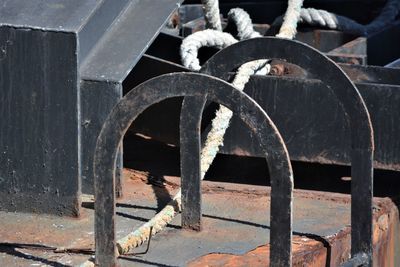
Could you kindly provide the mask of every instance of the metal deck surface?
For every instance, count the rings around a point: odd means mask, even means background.
[[[268,246],[258,247],[269,243],[269,199],[270,187],[231,184],[204,181],[203,186],[203,208],[204,216],[202,233],[180,230],[180,217],[175,218],[172,225],[151,239],[149,250],[146,254],[124,256],[121,260],[122,266],[183,266],[187,265],[200,266],[221,266],[229,263],[237,266],[252,265],[266,265],[268,257]],[[89,255],[58,253],[30,248],[15,248],[19,245],[28,244],[43,245],[60,248],[94,249],[93,201],[84,199],[82,216],[78,219],[16,213],[0,212],[0,235],[2,244],[0,248],[0,266],[74,266],[87,259]],[[314,191],[294,190],[294,266],[307,262],[314,266],[325,266],[326,262],[334,264],[349,255],[349,243],[350,200],[347,195],[332,193],[323,193]],[[124,173],[125,185],[125,196],[117,202],[117,236],[121,237],[152,217],[169,199],[170,194],[177,190],[179,181],[177,177],[166,177],[166,183],[158,185],[148,182],[149,173],[125,169]],[[389,199],[375,199],[375,217],[378,226],[374,232],[376,252],[381,254],[377,262],[393,258],[398,228],[398,210]],[[146,246],[135,249],[134,253],[145,252]],[[3,243],[16,243],[7,246]]]

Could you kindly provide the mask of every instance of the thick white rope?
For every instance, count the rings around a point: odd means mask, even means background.
[[[327,28],[332,30],[336,30],[348,33],[356,34],[365,35],[366,33],[364,26],[349,18],[337,15],[328,11],[311,8],[302,8],[300,14],[299,23],[307,24],[313,26],[318,26]],[[281,25],[283,17],[278,17],[271,25]]]
[[[242,9],[240,8],[232,8],[228,13],[228,21],[233,22],[236,26],[239,40],[244,40],[252,38],[261,37],[260,33],[254,30],[252,21],[248,13]]]
[[[201,47],[214,47],[220,49],[224,48],[238,42],[231,34],[215,30],[207,29],[207,30],[196,32],[192,34],[183,40],[180,51],[181,59],[184,66],[192,70],[197,71],[201,68],[198,56],[198,52]],[[252,22],[247,12],[239,8],[233,8],[228,14],[228,19],[237,25],[238,36],[240,40],[258,37],[262,36],[253,29]]]
[[[323,10],[311,8],[301,8],[299,22],[313,26],[318,26],[323,27],[334,30],[338,30],[343,32],[361,35],[365,36],[366,35],[377,32],[387,25],[393,21],[399,13],[400,7],[400,0],[388,0],[381,12],[379,16],[370,23],[366,25],[363,25],[349,18],[342,16]],[[283,18],[282,16],[276,19],[271,25],[281,25]]]
[[[233,36],[228,33],[223,32],[209,29],[206,30],[195,32],[183,40],[180,51],[182,63],[184,66],[192,70],[197,71],[201,69],[200,63],[198,57],[198,52],[201,47],[215,47],[221,49],[231,45],[238,42]]]
[[[201,179],[203,179],[205,175],[223,144],[224,136],[233,115],[232,111],[221,105],[220,106],[216,113],[216,117],[212,121],[212,126],[210,131],[207,136],[204,146],[201,152]],[[251,75],[258,74],[269,74],[271,66],[268,64],[268,60],[262,59],[246,63],[239,68],[232,84],[234,86],[239,90],[242,91],[249,80]],[[246,39],[259,37],[261,36],[258,32],[254,31],[251,20],[247,12],[239,8],[235,8],[228,13],[229,19],[237,25],[238,36],[241,40]],[[292,16],[296,12],[292,9],[301,9],[302,3],[303,1],[296,0],[296,1],[289,0],[289,3],[287,13],[287,24],[296,27],[298,16]],[[288,31],[288,27],[285,28],[281,27],[280,35],[285,36],[290,39],[294,38],[297,29]],[[287,33],[290,32],[290,37]]]
[[[204,179],[205,175],[215,158],[220,148],[223,144],[224,138],[225,133],[229,126],[231,119],[233,115],[232,111],[225,107],[220,105],[218,110],[216,112],[216,117],[212,120],[211,129],[208,133],[204,146],[201,151],[201,179]],[[237,71],[237,73],[232,83],[233,86],[242,92],[249,80],[251,75],[255,74],[262,75],[269,73],[270,67],[267,60],[256,60],[243,64]]]
[[[297,24],[300,17],[300,11],[302,7],[303,3],[304,0],[289,0],[288,3],[288,7],[283,19],[283,23],[277,36],[278,37],[282,38],[293,39],[297,32]]]
[[[202,0],[203,7],[204,11],[204,15],[206,23],[206,27],[207,29],[211,29],[219,31],[222,31],[222,26],[220,18],[219,4],[219,0]]]

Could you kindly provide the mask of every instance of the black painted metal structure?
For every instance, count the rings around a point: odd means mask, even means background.
[[[181,1],[177,0],[154,1],[150,0],[53,0],[0,0],[0,7],[0,160],[0,210],[35,212],[74,216],[79,214],[81,193],[93,193],[93,180],[92,163],[96,139],[104,120],[123,94],[122,82],[157,35],[170,15]],[[120,152],[118,167],[122,167],[122,152]]]
[[[337,165],[350,165],[351,159],[350,140],[351,134],[344,110],[326,84],[320,82],[317,76],[302,69],[284,62],[272,62],[272,66],[279,66],[285,69],[284,73],[265,76],[253,76],[245,88],[245,92],[259,103],[276,123],[287,145],[292,160]],[[395,44],[400,42],[400,22],[396,21],[380,31],[369,36],[356,36],[336,31],[310,28],[300,24],[296,39],[312,46],[334,60],[349,77],[359,90],[371,115],[375,143],[374,168],[400,171],[400,126],[397,122],[400,112],[398,108],[400,101],[400,69],[393,64],[400,56],[400,52]],[[125,82],[127,87],[132,87],[144,80],[166,72],[188,70],[180,65],[179,46],[182,39],[181,36],[161,33]],[[153,107],[139,118],[132,130],[168,143],[179,144],[179,139],[176,100],[170,100]],[[268,35],[268,23],[285,10],[285,1],[221,1],[221,12],[226,13],[230,8],[240,7],[248,11],[257,29]],[[359,1],[346,1],[338,5],[337,1],[308,1],[306,5],[331,11],[354,19],[365,24],[375,17],[384,1],[370,1],[362,6]],[[225,137],[224,145],[221,149],[221,153],[245,156],[263,156],[258,146],[252,142],[253,137],[240,120],[234,116]],[[205,24],[195,24],[189,22],[199,19],[201,7],[197,5],[183,5],[180,9],[182,20],[182,31],[193,31],[202,29]],[[204,48],[200,53],[200,58],[203,63],[216,51]],[[150,72],[148,66],[153,66]],[[314,112],[319,109],[324,112]],[[161,119],[159,113],[164,113]]]
[[[229,78],[229,72],[252,60],[263,59],[277,59],[284,60],[299,66],[313,74],[332,91],[344,109],[350,126],[351,136],[351,172],[352,180],[351,187],[352,197],[351,214],[352,236],[352,256],[366,254],[369,258],[369,265],[372,266],[372,208],[373,186],[373,157],[374,149],[373,130],[368,110],[358,90],[345,73],[330,59],[322,54],[317,50],[301,42],[268,37],[246,40],[230,46],[217,53],[203,65],[201,72],[225,80]],[[182,115],[187,117],[195,105],[204,105],[204,102],[199,101],[183,106]]]
[[[97,142],[94,162],[95,184],[95,221],[96,263],[100,266],[117,266],[115,242],[115,166],[119,147],[128,128],[138,115],[150,106],[165,99],[180,96],[189,96],[182,107],[188,107],[198,102],[202,103],[196,107],[196,113],[182,113],[183,122],[181,130],[182,145],[181,150],[182,204],[183,210],[182,225],[186,228],[198,229],[201,224],[200,167],[200,138],[199,127],[205,99],[209,99],[228,107],[244,121],[257,137],[264,152],[269,168],[272,182],[271,205],[271,266],[291,266],[292,214],[292,205],[293,175],[289,158],[285,145],[277,129],[264,111],[252,99],[229,84],[219,79],[201,74],[174,73],[162,76],[149,80],[130,91],[113,109],[102,128]]]
[[[208,99],[230,107],[236,114],[226,135],[222,153],[266,157],[272,177],[271,229],[271,265],[289,266],[291,262],[291,238],[293,177],[286,144],[292,160],[352,166],[352,259],[346,264],[361,263],[372,264],[372,201],[373,167],[400,171],[400,127],[397,121],[400,114],[399,49],[376,49],[400,41],[400,20],[370,36],[362,37],[332,31],[301,28],[297,40],[313,45],[316,49],[298,42],[271,38],[262,38],[241,42],[215,54],[214,50],[202,51],[203,74],[171,74],[153,79],[127,92],[140,83],[161,74],[188,70],[180,65],[179,47],[183,39],[175,29],[166,29],[160,34],[168,18],[184,0],[89,0],[85,1],[71,0],[0,0],[0,210],[38,212],[74,216],[79,215],[81,193],[96,193],[96,258],[101,265],[110,266],[116,263],[114,215],[115,197],[120,195],[123,187],[119,178],[122,166],[122,138],[133,120],[137,118],[133,130],[180,146],[182,182],[182,227],[201,231],[200,153],[201,128],[207,130],[206,119],[202,121],[201,114]],[[286,1],[270,1],[256,0],[249,2],[221,0],[221,10],[225,15],[230,8],[240,6],[250,12],[257,29],[270,36],[273,32],[264,17],[273,18],[284,13]],[[236,68],[247,61],[260,58],[273,58],[278,71],[275,76],[253,76],[242,94],[221,79],[228,81]],[[370,1],[359,10],[359,1],[345,1],[337,8],[333,1],[309,1],[310,5],[345,15],[366,23],[376,15],[371,10],[380,6],[383,1]],[[186,35],[203,27],[201,6],[187,5],[179,8],[181,34]],[[103,126],[97,145],[96,177],[92,171],[96,141]],[[273,121],[282,132],[282,139]],[[374,142],[377,148],[374,156]]]

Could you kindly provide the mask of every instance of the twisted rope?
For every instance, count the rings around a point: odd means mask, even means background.
[[[216,111],[215,118],[212,120],[211,129],[208,133],[204,146],[201,151],[201,179],[203,180],[205,175],[223,144],[224,138],[225,133],[229,126],[231,119],[233,115],[232,111],[225,107],[219,104],[219,109]],[[232,83],[233,86],[242,92],[249,80],[251,75],[257,74],[261,75],[269,73],[270,67],[267,60],[255,60],[244,64],[239,68],[235,77]]]
[[[204,15],[206,23],[206,27],[207,29],[211,29],[219,31],[222,31],[222,26],[220,18],[219,4],[219,0],[202,0],[203,7],[204,11]]]
[[[382,10],[379,16],[370,23],[366,25],[363,25],[349,18],[342,16],[323,10],[311,8],[301,8],[300,13],[299,23],[304,23],[313,26],[318,26],[323,27],[334,30],[338,30],[343,32],[366,36],[370,34],[378,31],[393,21],[399,13],[400,7],[400,0],[389,0],[385,5]],[[283,16],[276,18],[272,24],[273,26],[282,24]]]
[[[197,71],[201,68],[199,59],[198,58],[198,52],[201,47],[215,47],[221,49],[231,45],[237,42],[237,41],[233,36],[228,33],[221,32],[215,30],[207,29],[207,30],[196,32],[192,34],[183,40],[180,51],[182,63],[184,66],[192,70]]]
[[[261,34],[254,30],[252,21],[248,13],[242,9],[240,8],[232,8],[228,13],[228,21],[233,22],[236,26],[239,40],[244,40],[252,38],[261,37]]]
[[[192,70],[197,71],[201,68],[199,59],[198,58],[198,52],[201,47],[214,47],[220,49],[222,49],[235,43],[238,41],[231,34],[215,30],[207,29],[207,30],[196,32],[184,39],[181,45],[180,53],[182,62],[184,66]],[[247,12],[239,8],[234,8],[229,11],[228,16],[229,20],[236,24],[239,38],[241,40],[258,37],[262,36],[253,29],[252,22]]]
[[[120,255],[128,253],[131,249],[139,246],[150,238],[150,234],[154,235],[163,229],[166,225],[172,221],[172,220],[181,209],[181,190],[180,190],[171,201],[158,213],[149,221],[141,226],[136,230],[130,233],[123,238],[117,241],[117,248]]]
[[[300,14],[299,23],[307,24],[313,26],[318,26],[327,28],[332,30],[336,30],[348,33],[356,34],[361,35],[366,35],[366,32],[364,26],[351,19],[323,10],[316,9],[312,8],[302,8]],[[282,23],[283,16],[276,18],[272,25],[272,26],[279,25]]]
[[[278,37],[282,38],[293,39],[297,32],[297,24],[299,20],[300,16],[300,11],[302,7],[303,3],[304,0],[289,0],[288,3],[288,7],[283,19],[283,23],[277,36]]]

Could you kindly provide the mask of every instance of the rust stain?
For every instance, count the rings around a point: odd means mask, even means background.
[[[301,236],[294,236],[293,241],[293,266],[339,266],[349,258],[351,251],[351,227],[345,227],[343,230],[332,236],[324,238],[329,245],[329,253],[326,245],[319,241],[309,238]],[[386,198],[381,201],[377,202],[374,215],[374,229],[373,233],[374,251],[374,266],[395,266],[394,257],[396,242],[396,238],[394,229],[399,223],[399,213],[397,208],[392,201]],[[194,260],[187,265],[191,267],[210,266],[227,266],[231,267],[252,266],[269,266],[269,257],[270,245],[266,244],[248,252],[242,255],[237,255],[217,253],[213,253],[205,255]]]
[[[215,266],[227,266],[231,267],[248,266],[264,266],[269,265],[269,261],[270,245],[268,244],[259,247],[243,255],[219,254],[210,254],[202,257],[188,264],[188,266],[192,267]],[[293,241],[293,252],[294,256],[293,261],[293,266],[304,266],[304,263],[307,263],[307,266],[325,266],[326,260],[326,249],[320,242],[304,237],[296,236]]]

